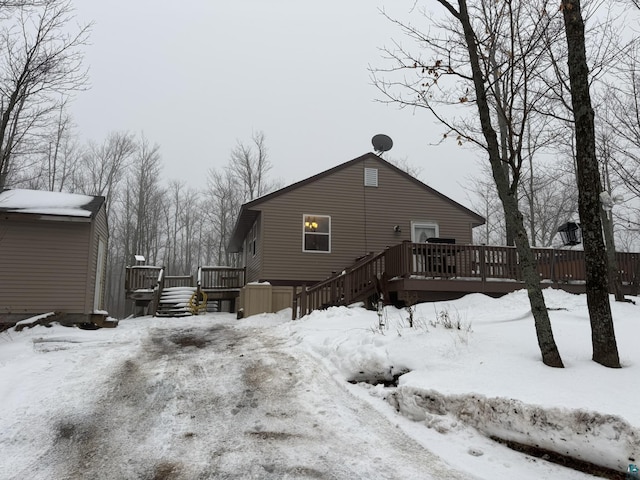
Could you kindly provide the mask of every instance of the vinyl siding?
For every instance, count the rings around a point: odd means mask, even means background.
[[[101,239],[105,242],[105,249],[108,249],[108,230],[105,206],[104,203],[93,219],[90,237],[90,246],[91,256],[87,266],[89,267],[88,280],[86,284],[86,291],[85,304],[87,309],[93,310],[95,290],[98,256],[98,240]],[[101,294],[101,303],[104,308],[104,288]],[[106,276],[106,267],[103,270],[103,276]],[[103,286],[106,280],[107,279],[103,278]]]
[[[471,242],[472,218],[463,210],[455,207],[452,203],[414,182],[374,157],[370,157],[280,196],[276,196],[255,207],[261,210],[263,255],[259,278],[266,280],[318,281],[351,265],[357,258],[370,252],[380,252],[386,247],[411,239],[411,221],[433,222],[439,225],[440,237],[451,237],[463,244]],[[304,214],[331,216],[331,253],[302,253],[303,230],[302,221]],[[378,169],[378,187],[364,187],[364,167]],[[401,233],[394,232],[394,225],[400,225]]]
[[[70,313],[87,313],[87,298],[89,262],[96,263],[90,250],[91,223],[47,221],[27,221],[0,219],[0,314],[44,313],[51,311],[60,311]]]
[[[244,249],[245,254],[246,278],[246,283],[260,281],[263,253],[263,236],[262,227],[263,223],[260,217],[258,217],[255,223],[255,228],[257,228],[256,249],[255,257],[252,252],[250,243],[252,238],[251,231],[245,240]]]

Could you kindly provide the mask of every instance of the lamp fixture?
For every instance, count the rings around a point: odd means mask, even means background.
[[[318,223],[314,220],[316,219],[311,219],[313,220],[308,221],[310,220],[305,221],[305,227],[313,231],[315,231],[318,227]]]
[[[580,244],[582,240],[581,235],[580,225],[574,222],[567,222],[559,227],[557,231],[560,233],[564,246],[572,246]]]

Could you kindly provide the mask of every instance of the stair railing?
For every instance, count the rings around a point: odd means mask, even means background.
[[[367,296],[375,291],[377,278],[384,272],[385,251],[377,254],[371,253],[359,260],[349,268],[309,287],[303,286],[303,291],[294,293],[293,306],[293,316],[299,318],[315,310],[338,305],[347,305],[357,301],[366,300]]]
[[[160,299],[164,288],[164,272],[165,268],[163,266],[158,273],[157,283],[154,289],[154,294],[151,306],[152,315],[155,316],[160,303]]]

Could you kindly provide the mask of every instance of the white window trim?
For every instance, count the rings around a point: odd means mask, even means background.
[[[411,241],[416,244],[415,233],[415,227],[430,228],[434,228],[435,232],[435,237],[439,237],[439,227],[438,223],[431,221],[411,221]]]
[[[332,235],[331,216],[327,215],[311,214],[302,214],[302,252],[305,253],[320,254],[324,254],[331,253],[332,243]],[[308,232],[305,232],[305,217],[326,218],[329,220],[329,230],[328,234],[320,233],[316,233],[316,235],[327,235],[329,239],[327,251],[319,250],[305,250],[305,236]]]

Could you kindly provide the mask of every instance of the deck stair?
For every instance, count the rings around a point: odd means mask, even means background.
[[[186,286],[178,286],[176,287],[165,287],[162,291],[155,315],[159,317],[173,317],[188,316],[192,315],[189,309],[189,301],[196,291],[196,287]]]
[[[348,305],[355,302],[364,302],[368,307],[379,295],[378,290],[384,289],[386,285],[385,262],[385,252],[376,254],[371,253],[357,260],[354,264],[343,271],[328,278],[308,288],[304,287],[302,292],[295,294],[293,313],[303,316],[314,310],[326,308],[331,306]]]

